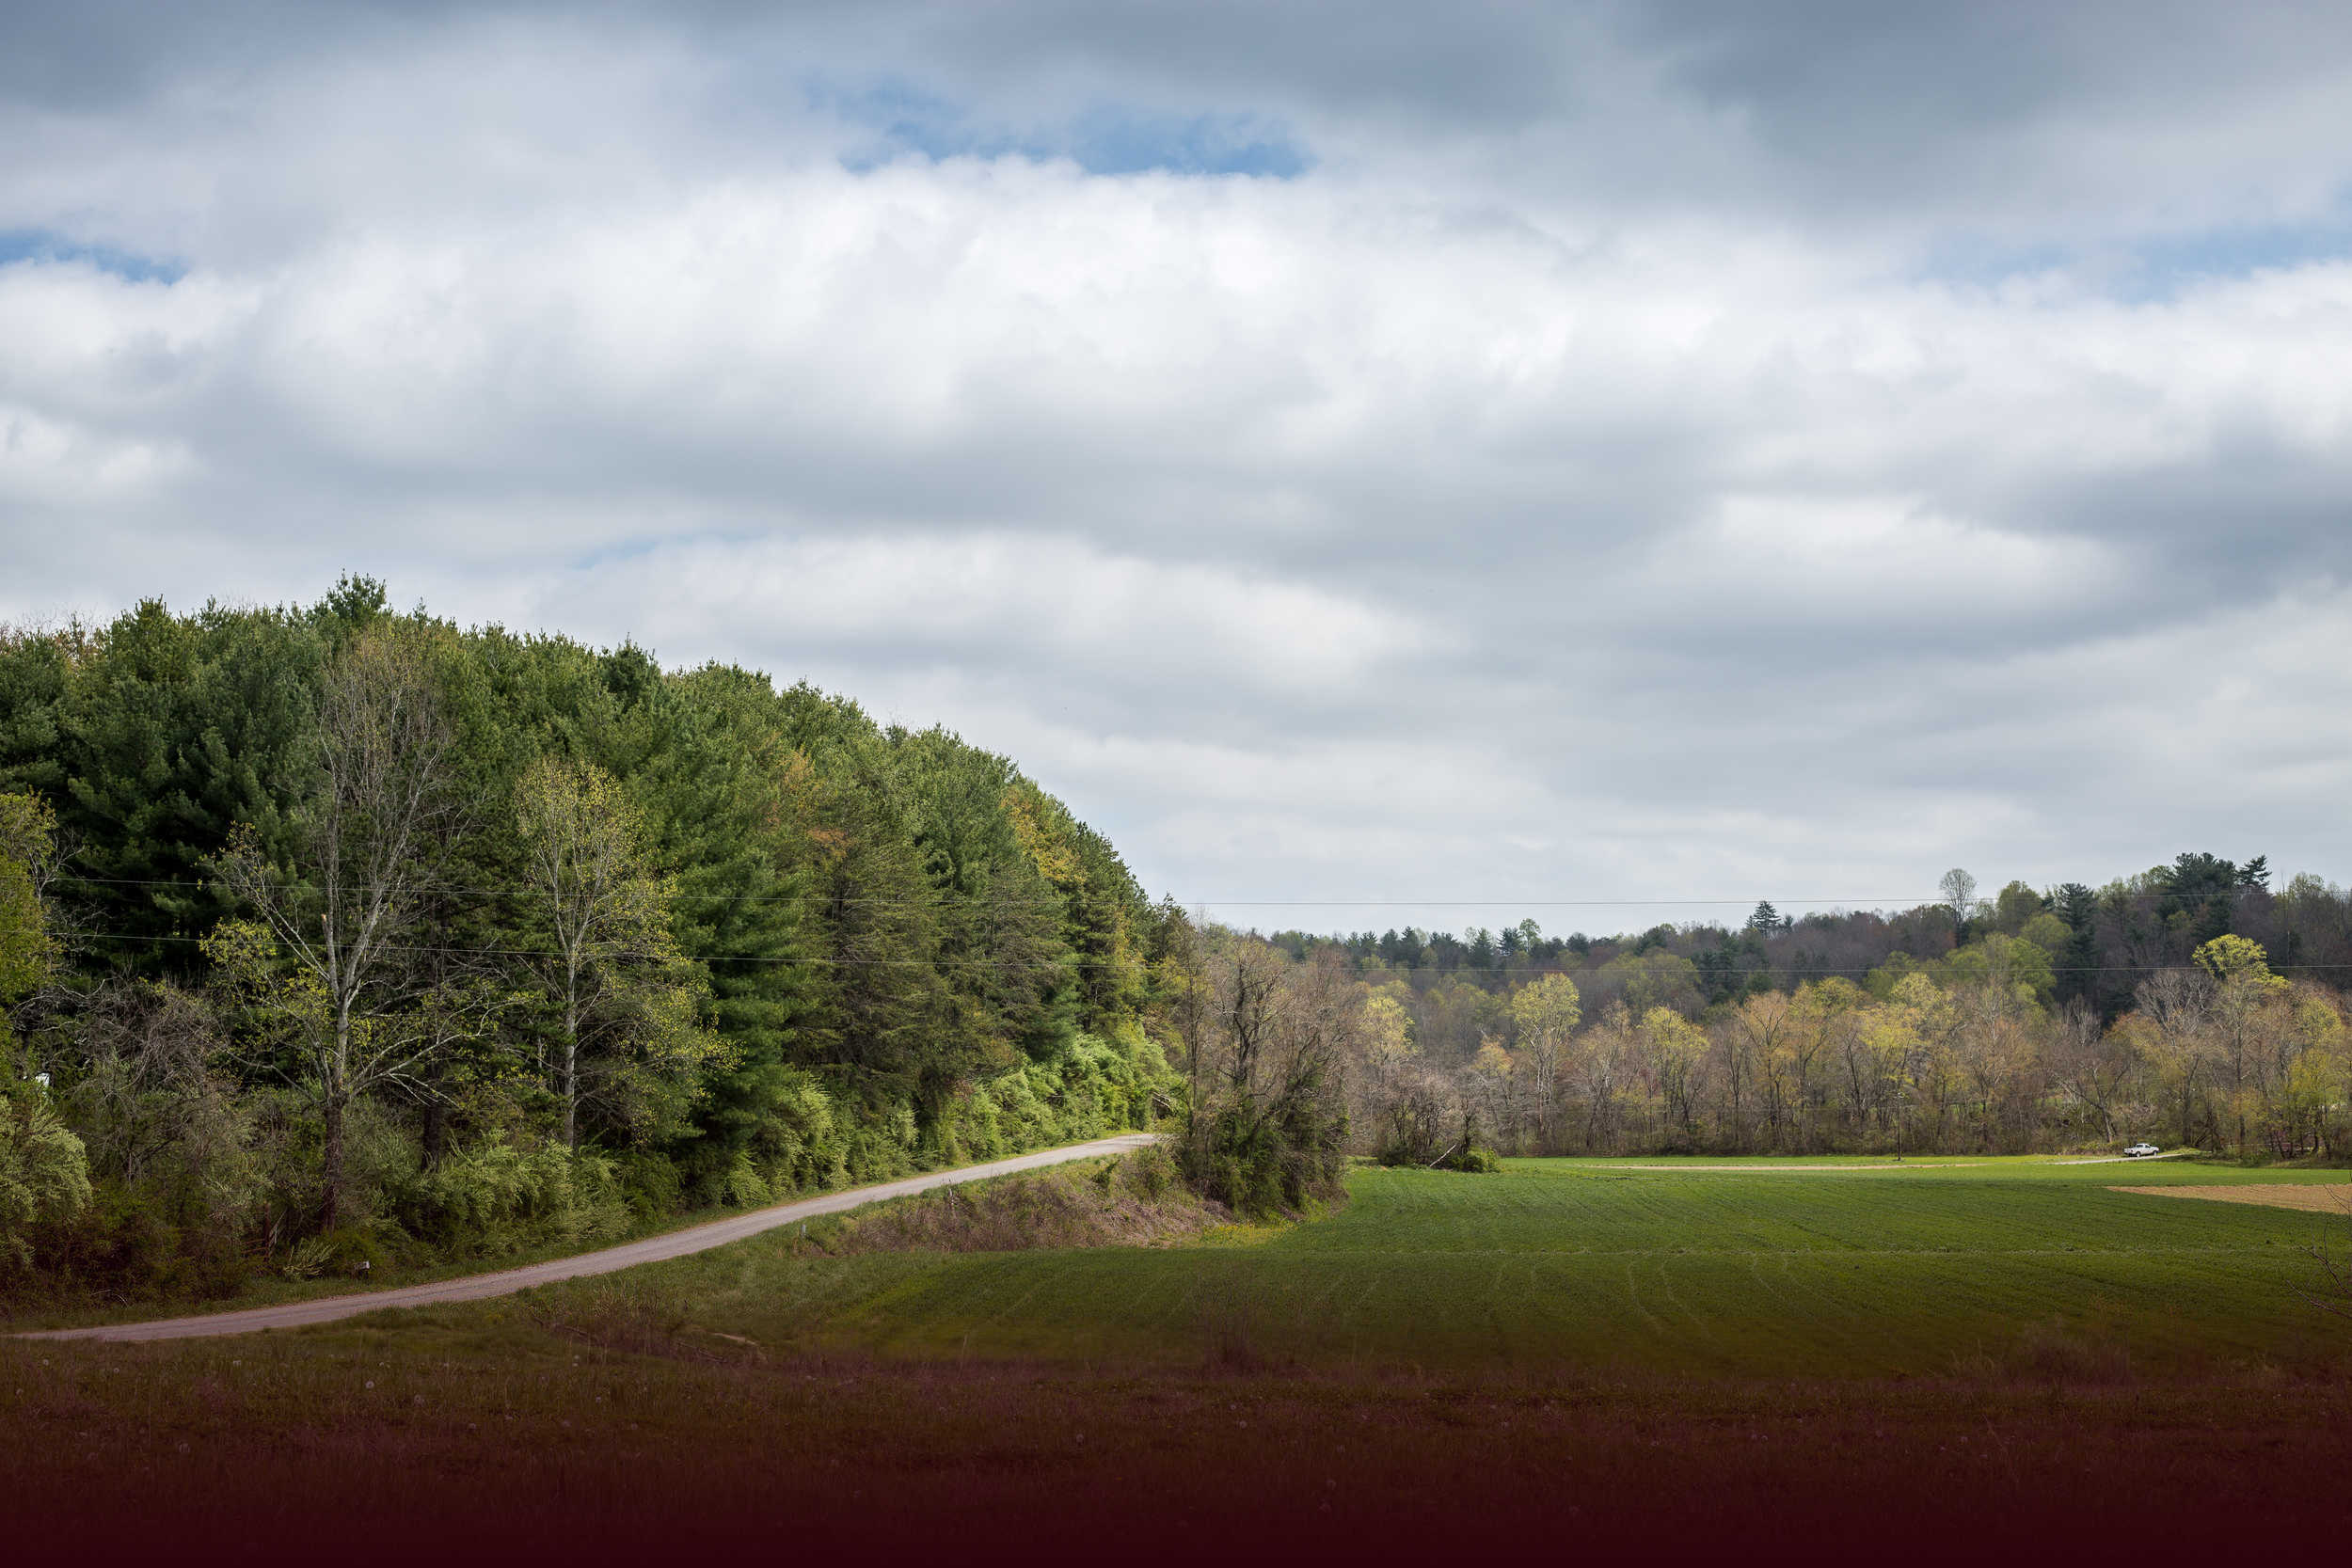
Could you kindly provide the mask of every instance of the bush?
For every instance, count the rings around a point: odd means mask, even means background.
[[[751,1152],[776,1193],[817,1191],[839,1185],[847,1179],[849,1148],[839,1106],[812,1075],[788,1069],[780,1078]]]
[[[627,1229],[628,1211],[613,1163],[603,1155],[548,1143],[527,1150],[500,1136],[453,1154],[399,1185],[392,1194],[391,1214],[407,1233],[454,1256],[473,1256],[550,1243],[574,1243],[607,1238]]]
[[[774,1201],[773,1190],[753,1164],[748,1155],[738,1154],[722,1186],[723,1199],[728,1207],[748,1210],[765,1207]]]
[[[683,1192],[683,1176],[675,1163],[660,1153],[639,1150],[627,1153],[614,1162],[616,1178],[623,1201],[641,1221],[653,1221],[675,1212],[680,1208]]]
[[[1104,1162],[1090,1171],[1069,1167],[955,1186],[887,1204],[847,1219],[826,1242],[826,1250],[850,1253],[894,1250],[1006,1251],[1030,1248],[1157,1244],[1197,1233],[1232,1218],[1220,1206],[1205,1202],[1176,1184],[1174,1164],[1157,1148]]]
[[[1265,1105],[1248,1094],[1236,1094],[1204,1116],[1197,1116],[1181,1147],[1178,1165],[1193,1190],[1243,1214],[1263,1218],[1298,1212],[1313,1202],[1330,1200],[1340,1193],[1347,1129],[1345,1112],[1311,1079],[1295,1085]]]
[[[1375,1158],[1383,1165],[1420,1167],[1433,1166],[1445,1152],[1444,1132],[1453,1114],[1441,1081],[1432,1075],[1417,1077],[1398,1086],[1380,1112],[1380,1139]]]
[[[29,1086],[11,1092],[0,1088],[0,1267],[26,1268],[34,1259],[29,1238],[36,1226],[66,1223],[90,1206],[92,1195],[85,1147],[50,1108],[45,1092]]]

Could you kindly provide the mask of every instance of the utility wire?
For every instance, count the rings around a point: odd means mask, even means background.
[[[1100,967],[1113,960],[1080,957],[1025,965],[999,959],[957,958],[851,958],[822,955],[786,957],[716,954],[680,957],[693,962],[843,967],[986,968],[1009,973],[1032,974],[1051,970],[1066,960],[1083,967]],[[1520,965],[1485,971],[1462,965],[1388,965],[1383,973],[1393,974],[1446,974],[1541,976],[1556,974],[1591,977],[1600,972],[1583,967]],[[378,950],[432,956],[497,957],[546,959],[561,956],[546,950],[380,943]],[[2051,965],[2050,974],[2141,974],[2202,972],[2196,964]],[[59,934],[76,940],[199,944],[210,939],[170,935],[149,937],[115,933],[70,932]],[[1807,964],[1797,977],[1867,975],[1880,966],[1819,967]],[[2271,964],[2272,973],[2352,971],[2352,962],[2314,964]],[[1772,973],[1773,965],[1730,972],[1740,976]]]
[[[1824,907],[1863,912],[1888,906],[1938,907],[1949,902],[1939,894],[1931,896],[1890,895],[1761,899],[1754,896],[1546,899],[1498,897],[1476,899],[1380,898],[1315,899],[1168,898],[1180,908],[1343,909],[1358,908],[1430,909],[1699,907],[1753,907],[1758,903]],[[702,894],[680,891],[679,897],[696,902],[916,907],[934,900],[876,897],[837,898],[824,894]],[[60,874],[50,880],[95,886],[168,887],[193,890],[218,886],[206,877],[147,879],[88,877]],[[488,898],[533,896],[538,890],[526,885],[505,888],[425,884],[419,893],[436,895]],[[2151,888],[2142,895],[2181,902],[2240,897],[2253,889],[2182,894]],[[1040,906],[1057,905],[1064,901],[1059,894],[1033,901]]]

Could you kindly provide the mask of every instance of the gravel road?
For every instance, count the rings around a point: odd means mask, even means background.
[[[375,1291],[191,1317],[40,1332],[19,1338],[135,1341],[225,1336],[324,1323],[387,1309],[484,1299],[561,1280],[605,1274],[707,1250],[790,1224],[928,1190],[1138,1148],[1152,1142],[1152,1133],[1130,1133],[993,1162],[802,1199],[593,1252],[504,1271]]]

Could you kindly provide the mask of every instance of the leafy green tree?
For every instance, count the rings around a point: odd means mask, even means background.
[[[662,1113],[690,1100],[702,1069],[718,1053],[718,1042],[694,1024],[694,996],[671,927],[675,883],[653,873],[643,816],[617,783],[600,768],[543,758],[527,769],[517,786],[516,816],[534,910],[552,950],[538,967],[559,1020],[555,1069],[564,1144],[580,1147],[582,1103],[601,1107],[618,1127],[640,1134],[675,1126],[677,1117]]]
[[[1571,1037],[1582,1015],[1579,990],[1566,974],[1549,974],[1518,989],[1509,1006],[1534,1105],[1538,1140],[1548,1140],[1559,1075]]]
[[[1955,950],[1942,966],[1940,977],[1947,988],[1990,987],[2001,997],[2030,1006],[2038,1006],[2048,997],[2055,979],[2047,953],[2033,942],[1994,932],[1975,942]]]
[[[2002,888],[1994,897],[1992,919],[1994,928],[2004,934],[2014,936],[2022,934],[2026,924],[2044,911],[2045,903],[2042,895],[2021,881],[2013,880]]]
[[[979,1061],[1009,1062],[1016,1052],[1041,1061],[1058,1058],[1076,1037],[1074,963],[1063,937],[1064,899],[1048,874],[1074,885],[1081,873],[1062,846],[1046,842],[1033,816],[1023,816],[1026,842],[1007,808],[1018,776],[1008,760],[970,748],[945,731],[896,736],[891,757],[925,870],[935,894],[942,971],[955,1001],[963,1050],[938,1053],[926,1067],[920,1099],[927,1112],[934,1111],[958,1073]]]
[[[2099,910],[2098,895],[2085,884],[2070,881],[2053,890],[2050,899],[2053,913],[2065,926],[2067,935],[2061,944],[2048,945],[2029,935],[2053,955],[2055,997],[2061,1003],[2083,999],[2106,1015],[2100,973],[2097,924]]]
[[[2270,972],[2265,948],[2243,936],[2225,934],[2199,946],[2193,960],[2214,982],[2208,1015],[2211,1059],[2232,1113],[2235,1143],[2241,1154],[2246,1151],[2249,1117],[2249,1090],[2260,1088],[2266,1069],[2283,1054],[2280,1049],[2297,1024],[2287,981]]]
[[[2183,944],[2174,954],[2201,944],[2229,930],[2242,889],[2238,866],[2224,858],[2202,852],[2182,852],[2169,867],[2158,868],[2153,879],[2163,895],[2160,911],[2169,927],[2177,932]]]
[[[56,957],[56,946],[49,932],[36,877],[37,868],[47,859],[54,840],[54,816],[42,800],[27,794],[0,794],[0,1085],[14,1077],[13,1043],[8,1008],[46,981]]]
[[[85,1148],[80,1139],[63,1124],[42,1092],[9,1086],[0,1093],[0,1261],[21,1269],[33,1261],[27,1235],[35,1225],[69,1220],[88,1207],[92,1196]]]
[[[818,709],[859,733],[864,717],[775,693],[764,679],[728,667],[707,666],[681,676],[662,677],[649,660],[626,649],[603,666],[608,737],[596,748],[644,805],[655,862],[675,882],[674,922],[679,953],[707,975],[703,1020],[726,1049],[709,1057],[690,1128],[679,1129],[670,1146],[699,1191],[713,1196],[755,1152],[788,1164],[803,1116],[806,1086],[794,1069],[823,989],[813,973],[818,924],[805,796],[822,788],[815,769],[790,738],[796,724]]]

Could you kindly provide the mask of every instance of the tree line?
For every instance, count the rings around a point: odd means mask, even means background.
[[[1179,911],[1147,899],[1112,846],[1005,759],[949,734],[879,725],[849,700],[724,664],[665,671],[648,654],[393,611],[379,583],[348,578],[316,605],[176,613],[150,601],[103,626],[0,633],[0,1271],[64,1290],[218,1291],[258,1267],[314,1272],[381,1255],[487,1253],[540,1240],[588,1240],[687,1209],[739,1204],[1142,1126],[1184,1091],[1161,1041],[1195,935]]]
[[[2342,1155],[2352,1135],[2352,1046],[2335,981],[2352,971],[2352,896],[2308,875],[2273,890],[2267,865],[2195,853],[2101,888],[2010,884],[1982,899],[1964,872],[1915,909],[1790,914],[1761,903],[1738,928],[1704,922],[1600,939],[1512,928],[1258,937],[1148,899],[1112,847],[1010,763],[944,732],[878,725],[851,701],[727,665],[665,671],[646,653],[394,612],[378,583],[349,578],[316,605],[176,613],[150,601],[103,626],[0,633],[0,1288],[128,1294],[223,1294],[260,1268],[290,1274],[596,1240],[700,1207],[736,1205],[1166,1121],[1190,1184],[1239,1212],[1296,1212],[1335,1196],[1348,1155],[1470,1167],[1502,1152],[1996,1151],[2107,1148],[2141,1135],[2257,1156]]]
[[[2266,864],[2197,852],[2096,890],[2072,883],[2038,892],[2017,881],[1982,899],[1965,871],[1947,875],[1943,900],[1899,911],[1839,911],[1791,918],[1764,902],[1738,930],[1702,922],[1606,939],[1546,938],[1532,919],[1506,933],[1400,931],[1326,938],[1284,931],[1268,942],[1297,963],[1332,965],[1359,988],[1368,1024],[1349,1081],[1358,1148],[1426,1164],[1482,1137],[1506,1152],[2005,1152],[2107,1148],[2143,1136],[2250,1157],[2342,1157],[2352,1146],[2352,1040],[2339,982],[2352,972],[2352,895],[2310,875],[2272,891]]]

